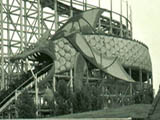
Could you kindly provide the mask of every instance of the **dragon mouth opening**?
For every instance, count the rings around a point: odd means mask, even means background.
[[[52,57],[49,53],[43,52],[36,52],[32,54],[31,54],[28,56],[27,57],[29,64],[30,62],[31,68],[28,69],[33,70],[33,73],[37,75],[38,80],[43,80],[43,82],[41,82],[43,85],[45,80],[45,82],[47,81],[53,76],[54,72],[54,61]]]
[[[39,83],[42,85],[46,82],[48,82],[49,79],[53,76],[54,72],[54,57],[53,59],[52,54],[47,51],[33,51],[13,57],[11,59],[12,63],[13,62],[17,60],[22,60],[22,61],[26,60],[26,64],[28,64],[28,67],[25,73],[29,76],[32,77],[34,77],[35,74],[37,78]]]
[[[34,68],[40,70],[44,68],[42,67],[45,67],[53,63],[53,60],[51,56],[45,53],[41,52],[36,52],[32,54],[27,57],[27,58],[29,61],[30,64],[31,62]]]

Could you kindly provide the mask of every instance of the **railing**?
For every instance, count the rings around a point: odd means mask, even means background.
[[[16,89],[12,92],[5,98],[0,102],[0,107],[2,107],[6,102],[10,100],[17,90],[21,90],[24,86],[25,85],[35,76],[32,76],[24,82]],[[37,74],[38,74],[52,65],[54,64],[52,63],[46,66],[36,73]],[[0,108],[0,113],[2,111]]]

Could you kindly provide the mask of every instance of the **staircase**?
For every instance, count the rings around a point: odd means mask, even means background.
[[[28,87],[32,87],[35,82],[34,79],[35,81],[34,75],[33,75],[28,79],[24,81],[26,82],[24,82],[20,85],[15,90],[8,94],[8,96],[3,99],[0,103],[0,113],[2,113],[7,107],[8,106],[16,99],[17,99],[18,96],[21,95],[24,90],[30,88]],[[47,74],[45,74],[52,65],[53,64],[50,64],[44,67],[40,70],[36,69],[34,71],[39,71],[35,73],[33,74],[37,75],[37,79],[38,77],[37,81],[39,82],[46,76],[43,76]]]

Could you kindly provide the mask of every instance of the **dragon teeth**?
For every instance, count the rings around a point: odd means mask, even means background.
[[[37,55],[38,54],[34,53],[34,56],[37,57]]]
[[[40,56],[41,55],[38,51],[37,54],[38,55]]]
[[[31,56],[26,57],[29,59],[31,59]]]

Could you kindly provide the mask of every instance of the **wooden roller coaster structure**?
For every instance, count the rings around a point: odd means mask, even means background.
[[[111,10],[103,9],[105,13],[101,15],[94,29],[95,33],[87,33],[85,29],[81,31],[90,46],[96,51],[98,51],[101,56],[114,57],[119,60],[126,73],[135,81],[126,81],[115,77],[111,74],[107,74],[98,68],[92,66],[87,60],[86,64],[89,66],[86,73],[83,77],[85,83],[87,81],[91,84],[101,85],[103,90],[103,96],[106,96],[106,104],[118,105],[128,105],[137,102],[151,103],[153,99],[153,91],[152,68],[148,47],[144,44],[132,38],[132,24],[128,16],[128,5],[127,8],[127,17],[113,11],[112,8],[112,0],[111,1]],[[9,85],[13,80],[21,77],[22,73],[27,72],[30,66],[34,66],[37,62],[28,62],[21,60],[13,63],[9,61],[12,55],[19,54],[28,49],[32,49],[35,47],[35,42],[44,37],[45,39],[46,31],[50,31],[46,38],[50,38],[51,34],[55,34],[66,23],[68,19],[73,17],[83,12],[100,6],[89,5],[86,0],[81,1],[73,0],[67,1],[69,0],[8,0],[4,1],[0,0],[0,7],[1,39],[1,72],[0,76],[1,90],[10,90]],[[36,103],[40,104],[41,95],[41,91],[38,92],[38,88],[36,84],[42,82],[51,66],[54,63],[47,63],[47,65],[43,64],[40,69],[35,67],[35,69],[30,71],[30,76],[18,86],[7,94],[0,102],[0,113],[5,115],[19,95],[26,89],[35,90],[34,92],[36,100]],[[71,88],[73,88],[76,75],[75,68],[80,66],[69,64],[77,60],[72,60],[71,56],[77,55],[77,51],[70,47],[66,41],[62,39],[55,43],[55,53],[58,60],[55,61],[57,73],[53,78],[54,90],[57,80],[64,79],[69,81]],[[62,73],[58,73],[58,71],[66,70],[68,68],[72,68]],[[34,55],[39,59],[38,52]],[[114,16],[118,16],[119,19],[114,19]],[[80,56],[76,56],[83,60]],[[35,89],[32,88],[34,84]],[[38,110],[42,112],[44,110]]]

